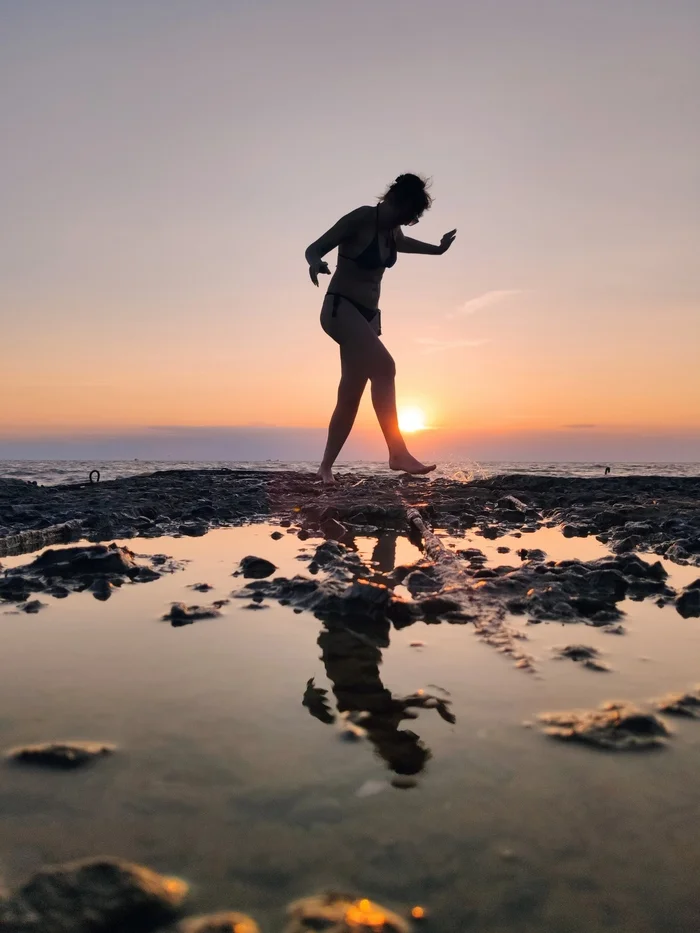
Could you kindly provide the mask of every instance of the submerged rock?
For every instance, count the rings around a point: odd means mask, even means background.
[[[569,659],[581,664],[583,666],[596,671],[610,671],[609,666],[600,660],[600,653],[593,647],[582,645],[571,645],[560,648],[553,649],[556,659]]]
[[[10,750],[7,754],[8,759],[21,763],[59,769],[74,769],[91,763],[98,758],[111,754],[116,750],[114,745],[105,743],[88,741],[74,741],[70,742],[55,742],[21,746]]]
[[[270,576],[277,568],[272,562],[260,557],[250,555],[243,558],[240,563],[240,568],[244,577],[248,578],[261,579]]]
[[[146,933],[177,918],[188,892],[188,887],[183,880],[161,875],[143,866],[114,858],[103,857],[67,863],[39,871],[4,902],[0,901],[0,929],[13,933],[130,933]]]
[[[220,616],[221,612],[214,606],[206,606],[202,607],[197,605],[187,606],[181,602],[172,603],[171,609],[162,618],[163,621],[170,621],[173,627],[177,627],[189,624],[199,620],[213,618]]]
[[[109,545],[78,546],[46,550],[30,563],[22,567],[9,569],[0,580],[0,600],[25,602],[33,592],[46,592],[58,598],[88,589],[97,599],[104,601],[112,595],[113,587],[128,582],[141,583],[159,579],[161,574],[152,567],[137,562],[135,554],[127,548],[113,543]],[[154,565],[159,565],[160,556],[149,558]],[[179,567],[165,568],[171,572]],[[164,565],[168,559],[163,556]]]
[[[632,750],[649,748],[662,745],[670,734],[663,721],[651,713],[645,712],[625,703],[609,702],[594,710],[576,711],[540,714],[537,719],[544,724],[543,731],[549,736],[563,740],[581,742],[612,750]]]
[[[255,921],[245,914],[234,911],[226,911],[218,913],[182,919],[173,929],[172,933],[260,933],[260,929]]]
[[[392,933],[410,933],[411,925],[397,914],[367,899],[354,899],[350,895],[338,893],[328,893],[298,900],[289,905],[287,912],[289,920],[283,933],[313,933],[322,929],[326,933]]]
[[[34,614],[38,613],[41,609],[45,608],[47,604],[37,599],[27,602],[19,607],[23,612],[30,614]]]
[[[696,718],[700,718],[700,685],[691,692],[670,694],[654,701],[655,708],[662,712]]]

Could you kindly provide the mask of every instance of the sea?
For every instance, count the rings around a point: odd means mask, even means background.
[[[167,470],[200,469],[237,469],[283,471],[316,471],[317,462],[272,460],[256,461],[172,461],[136,460],[0,460],[0,478],[11,478],[34,482],[40,485],[87,482],[90,472],[98,469],[101,481]],[[613,475],[662,476],[700,476],[700,462],[643,462],[615,463],[593,462],[442,461],[431,476],[466,482],[496,475],[518,473],[559,476],[593,477],[604,475],[607,467]],[[337,463],[337,471],[361,474],[391,474],[386,462],[354,461]]]

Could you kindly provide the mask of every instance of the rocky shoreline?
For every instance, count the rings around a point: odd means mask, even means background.
[[[267,519],[286,519],[312,530],[332,521],[342,524],[329,536],[341,541],[344,533],[361,533],[366,525],[405,531],[407,506],[416,507],[431,525],[457,531],[471,529],[491,540],[512,531],[526,534],[543,526],[561,526],[565,536],[598,536],[616,553],[647,551],[681,563],[700,565],[700,477],[616,477],[584,478],[515,474],[468,482],[406,477],[364,477],[346,473],[336,487],[325,488],[309,473],[217,469],[213,470],[170,470],[98,483],[44,486],[18,480],[0,479],[0,556],[82,538],[99,543],[116,538],[202,535],[211,529]]]

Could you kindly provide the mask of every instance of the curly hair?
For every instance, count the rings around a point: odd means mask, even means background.
[[[400,174],[382,195],[381,200],[392,200],[405,206],[408,212],[412,213],[416,221],[431,205],[433,200],[427,189],[430,181],[412,173]]]

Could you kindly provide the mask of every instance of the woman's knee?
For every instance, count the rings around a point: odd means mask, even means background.
[[[370,376],[371,381],[389,381],[394,379],[396,375],[396,365],[394,360],[388,352],[382,358],[377,361]]]

